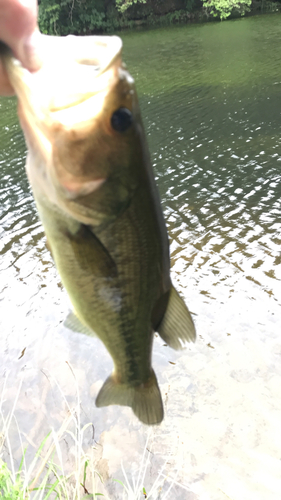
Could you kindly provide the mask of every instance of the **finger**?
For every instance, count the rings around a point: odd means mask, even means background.
[[[35,71],[39,69],[41,65],[40,57],[37,52],[38,42],[40,35],[37,28],[37,4],[36,0],[0,0],[0,37],[13,51],[15,55],[28,70]]]

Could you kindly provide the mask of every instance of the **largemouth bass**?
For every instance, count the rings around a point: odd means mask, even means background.
[[[162,398],[151,362],[154,331],[170,346],[178,350],[187,342],[195,340],[195,329],[189,311],[171,283],[168,238],[158,193],[151,166],[134,83],[121,58],[122,43],[119,37],[44,37],[43,67],[34,75],[22,68],[17,60],[4,56],[6,69],[19,100],[19,116],[28,147],[26,169],[54,261],[74,308],[74,312],[81,323],[100,338],[113,359],[114,371],[105,382],[96,399],[97,407],[116,404],[130,406],[137,417],[145,424],[157,424],[163,420]]]

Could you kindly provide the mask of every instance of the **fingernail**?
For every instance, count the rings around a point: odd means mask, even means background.
[[[20,60],[24,67],[26,67],[29,71],[33,72],[39,70],[42,64],[42,62],[39,54],[40,50],[40,39],[41,35],[38,29],[29,36],[22,41],[19,53]]]

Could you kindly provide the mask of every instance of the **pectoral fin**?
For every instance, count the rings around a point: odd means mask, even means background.
[[[76,261],[81,265],[81,269],[89,271],[94,276],[100,276],[115,277],[117,273],[117,268],[115,263],[108,251],[97,237],[89,226],[81,224],[75,234],[68,232],[67,236],[71,244]]]
[[[160,324],[157,329],[157,331],[163,340],[172,348],[178,350],[183,348],[186,342],[194,342],[196,337],[195,327],[189,311],[183,300],[172,285],[170,292],[169,300],[165,314]]]
[[[107,406],[117,404],[115,405],[127,406],[131,407],[133,411],[140,421],[147,425],[159,424],[163,419],[163,408],[162,399],[154,371],[147,383],[134,387],[127,384],[121,384],[115,381],[112,375],[106,380],[99,393],[96,399],[96,406],[99,407]]]

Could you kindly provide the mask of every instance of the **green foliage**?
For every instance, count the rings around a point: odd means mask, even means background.
[[[240,0],[242,1],[236,0],[203,0],[203,5],[208,13],[215,17],[219,17],[222,21],[228,17],[235,11],[243,16],[246,12],[250,11],[250,7],[252,3],[252,0]]]
[[[129,20],[127,16],[121,12],[125,11],[127,7],[123,10],[120,2],[120,12],[116,7],[114,0],[39,0],[39,26],[41,31],[46,34],[56,35],[79,34],[90,34],[98,32],[104,32],[133,26],[133,22]],[[129,0],[132,3],[137,0]],[[147,1],[145,0],[138,0],[139,1]]]
[[[151,14],[146,18],[149,25],[160,26],[158,25],[163,26],[177,23],[182,22],[187,22],[190,18],[190,13],[186,10],[179,10],[171,12],[161,16],[155,14]]]
[[[267,12],[275,12],[279,10],[280,10],[280,2],[281,0],[278,2],[271,1],[267,0],[261,0],[260,2],[256,1],[254,3],[254,9],[258,10],[258,4],[259,4],[260,11],[264,13]]]
[[[185,3],[185,8],[187,12],[192,12],[194,8],[196,1],[197,0],[186,0]]]
[[[123,13],[124,12],[131,6],[134,4],[140,3],[144,4],[148,1],[146,0],[116,0],[116,5],[118,10]]]
[[[107,27],[106,15],[104,3],[102,0],[45,0],[39,0],[39,27],[42,32],[55,35],[65,35],[71,33],[75,34],[90,33],[94,30],[105,30]]]
[[[39,6],[39,25],[40,29],[43,33],[55,35],[80,34],[90,34],[115,30],[123,28],[132,27],[136,25],[136,19],[138,24],[162,25],[178,22],[186,22],[192,18],[200,19],[204,15],[218,17],[223,20],[235,12],[243,16],[250,8],[253,0],[184,0],[182,10],[173,10],[159,15],[159,12],[154,12],[153,3],[147,0],[38,0]],[[171,10],[173,6],[173,1],[171,0]]]
[[[0,500],[25,500],[25,494],[22,486],[22,482],[19,474],[17,474],[15,482],[12,481],[11,473],[8,468],[6,463],[0,459]]]

